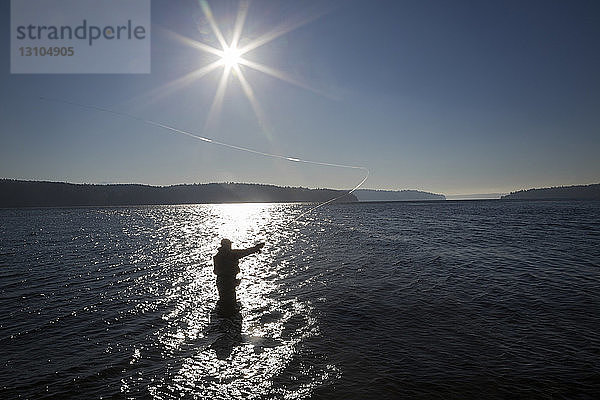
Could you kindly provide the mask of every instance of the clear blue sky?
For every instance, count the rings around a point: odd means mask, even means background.
[[[220,112],[206,122],[223,68],[158,97],[156,89],[216,59],[181,43],[165,32],[169,31],[218,47],[197,1],[156,0],[152,2],[152,74],[140,75],[11,75],[8,55],[2,58],[0,102],[0,177],[74,182],[167,184],[230,181],[340,188],[352,188],[361,178],[361,171],[285,162],[219,147],[127,119],[58,103],[39,101],[40,96],[95,105],[147,118],[239,146],[318,161],[367,166],[372,174],[365,187],[383,189],[418,189],[447,194],[501,192],[533,187],[600,182],[600,1],[350,1],[328,2],[290,1],[253,1],[250,6],[240,43],[248,43],[280,25],[284,26],[316,11],[324,15],[244,55],[247,59],[275,68],[317,90],[308,90],[243,66],[242,70],[263,112],[260,123],[238,80],[231,76]],[[209,2],[226,38],[230,38],[239,2]],[[0,52],[9,55],[10,2],[0,2],[3,27]]]

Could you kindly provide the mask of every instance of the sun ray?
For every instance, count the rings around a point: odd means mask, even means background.
[[[225,66],[211,106],[206,122],[204,126],[205,130],[208,130],[213,127],[216,123],[217,115],[220,114],[225,93],[231,70],[231,67]]]
[[[240,54],[242,55],[247,53],[274,40],[275,39],[290,32],[319,18],[328,13],[330,10],[326,8],[322,8],[319,10],[314,10],[307,15],[301,16],[290,22],[281,24],[272,30],[249,43],[240,49]]]
[[[212,30],[220,44],[223,49],[225,49],[228,47],[226,41],[217,24],[215,20],[209,5],[206,0],[200,0],[200,5],[202,10],[210,25]]]
[[[152,96],[157,96],[161,97],[173,91],[183,87],[187,86],[196,80],[202,77],[215,70],[221,66],[221,62],[222,61],[218,60],[214,62],[191,72],[164,85],[152,91]]]
[[[217,69],[223,64],[220,59],[203,67],[190,72],[157,88],[152,89],[134,97],[131,102],[134,104],[152,104],[163,98],[172,94],[176,91],[180,89],[188,86],[195,81]]]
[[[266,119],[261,107],[257,100],[253,90],[251,86],[248,82],[243,74],[238,64],[234,68],[237,77],[241,85],[243,90],[251,104],[260,125],[269,138],[271,139],[266,123]]]
[[[236,49],[240,38],[248,11],[249,7],[249,1],[241,0],[239,6],[233,33],[233,37],[231,43],[230,48]]]

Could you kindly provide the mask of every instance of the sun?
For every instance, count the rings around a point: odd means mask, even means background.
[[[249,0],[240,0],[238,11],[232,31],[231,37],[227,38],[223,35],[206,0],[198,0],[205,17],[209,24],[218,43],[217,47],[185,37],[171,31],[166,31],[171,35],[186,45],[206,53],[216,56],[216,60],[193,71],[163,86],[157,93],[185,86],[193,81],[202,77],[219,68],[224,69],[205,123],[205,130],[215,121],[220,111],[230,76],[235,76],[250,103],[261,127],[267,126],[266,115],[262,110],[252,87],[246,78],[244,71],[250,69],[266,74],[278,79],[326,97],[332,97],[320,89],[286,73],[247,58],[248,53],[325,14],[326,9],[312,9],[307,12],[291,18],[264,34],[250,41],[246,38],[241,37],[249,7]]]
[[[223,50],[221,60],[223,64],[226,68],[233,68],[237,67],[242,60],[241,56],[242,54],[240,50],[234,47],[228,47]]]

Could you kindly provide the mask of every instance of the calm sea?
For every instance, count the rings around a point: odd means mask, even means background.
[[[333,205],[316,210],[297,221],[293,219],[309,205],[275,204],[206,205],[98,208],[0,209],[0,398],[297,399],[498,398],[593,399],[600,393],[600,202],[557,202],[451,201]],[[230,238],[236,247],[248,247],[261,240],[267,243],[262,253],[242,260],[242,279],[238,292],[242,313],[226,320],[214,312],[217,296],[211,262],[221,238]]]

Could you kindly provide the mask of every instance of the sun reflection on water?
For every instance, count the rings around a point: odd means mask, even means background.
[[[304,398],[320,383],[336,374],[335,368],[328,366],[316,372],[297,365],[299,346],[310,337],[319,334],[318,325],[311,305],[286,294],[288,281],[295,273],[294,265],[285,259],[286,245],[294,239],[293,212],[289,205],[267,204],[222,204],[178,207],[173,207],[156,222],[156,230],[160,232],[161,254],[166,255],[163,267],[174,272],[161,279],[168,279],[168,285],[158,307],[164,310],[160,327],[152,335],[165,366],[165,371],[153,377],[147,389],[153,398],[179,398],[183,396],[198,398]],[[229,238],[236,248],[249,247],[258,242],[267,242],[264,251],[240,260],[242,282],[238,288],[238,297],[241,307],[239,317],[223,318],[215,313],[217,295],[212,260],[221,238]],[[150,357],[148,349],[136,348],[131,356],[131,363],[142,363],[145,357]],[[127,393],[133,382],[123,382],[122,391]]]
[[[273,216],[271,212],[276,205],[267,205],[259,203],[243,203],[239,204],[220,204],[213,207],[215,214],[214,216],[218,231],[219,238],[227,238],[231,240],[235,246],[241,247],[248,243],[267,240],[266,226],[272,225]]]

